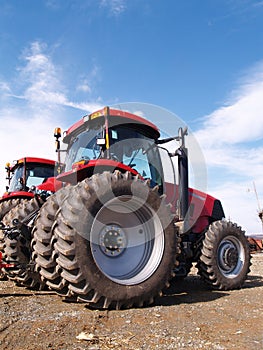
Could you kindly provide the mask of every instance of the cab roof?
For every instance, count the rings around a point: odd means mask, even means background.
[[[19,165],[24,163],[26,160],[26,163],[38,163],[40,165],[53,165],[55,168],[56,162],[56,161],[44,158],[32,157],[24,157],[15,161],[13,165],[12,163],[11,170],[15,168]]]
[[[76,134],[76,135],[85,130],[87,124],[106,116],[107,114],[108,119],[109,127],[119,125],[128,124],[132,126],[135,126],[139,129],[149,137],[156,140],[160,137],[160,133],[157,127],[152,123],[148,120],[144,118],[126,111],[104,107],[104,108],[83,117],[78,121],[71,126],[68,130],[64,132],[64,142],[67,143],[70,137]]]

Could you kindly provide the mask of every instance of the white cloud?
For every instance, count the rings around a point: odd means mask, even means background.
[[[238,98],[238,100],[227,106],[220,108],[207,117],[204,126],[203,130],[198,131],[198,135],[206,145],[221,145],[226,143],[230,145],[253,140],[261,139],[263,132],[263,120],[262,116],[263,106],[263,80],[254,82],[248,91],[243,95]],[[213,136],[216,129],[216,137],[214,140]]]
[[[90,93],[91,92],[91,88],[89,84],[87,79],[85,79],[77,86],[77,90],[82,91],[86,93]]]
[[[252,4],[252,6],[257,7],[262,7],[263,5],[263,1],[259,1],[257,2]]]
[[[10,92],[10,88],[7,82],[1,81],[0,82],[0,91],[3,93],[8,93]]]
[[[92,87],[99,78],[100,80],[100,71],[98,66],[96,65],[94,65],[90,71],[87,74],[80,77],[76,88],[78,91],[83,92],[87,94],[91,94],[93,89],[92,88]]]
[[[253,180],[258,185],[260,195],[263,201],[263,120],[262,116],[263,106],[263,63],[258,63],[243,79],[239,88],[235,92],[235,97],[228,101],[227,105],[220,108],[204,118],[203,127],[194,134],[200,143],[204,152],[208,168],[213,176],[208,177],[209,191],[221,199],[225,207],[226,217],[231,216],[238,222],[242,223],[249,232],[261,231],[261,224],[257,217],[257,204],[255,198],[255,193],[252,197],[248,195],[247,189],[252,186]]]
[[[46,0],[45,3],[46,6],[52,10],[58,10],[60,8],[61,4],[62,3],[57,0]]]
[[[58,67],[55,66],[47,52],[47,48],[46,44],[38,42],[33,42],[27,50],[23,54],[22,58],[26,63],[25,65],[19,68],[19,74],[14,84],[16,86],[23,90],[20,94],[10,88],[7,83],[2,82],[0,85],[8,94],[5,95],[14,98],[24,100],[27,108],[31,108],[33,113],[40,112],[43,116],[54,115],[54,111],[66,107],[70,107],[79,109],[88,112],[94,111],[94,108],[100,108],[102,104],[93,101],[89,102],[85,101],[81,102],[70,101],[67,96],[67,91],[63,82],[63,74]],[[82,85],[82,89],[90,89],[85,82],[86,85]]]
[[[219,186],[212,191],[211,192],[215,197],[220,199],[222,202],[226,217],[227,218],[241,226],[246,232],[248,234],[258,233],[262,232],[262,227],[261,222],[258,216],[258,205],[255,193],[253,187],[253,182],[244,181],[242,182],[238,182],[233,178]],[[263,181],[257,184],[263,186]]]
[[[54,146],[53,130],[56,126],[60,126],[64,129],[68,128],[72,123],[67,119],[67,111],[72,108],[81,110],[80,117],[84,114],[100,108],[99,97],[96,101],[86,102],[71,101],[67,96],[67,92],[63,83],[63,73],[60,68],[54,65],[52,58],[48,53],[48,48],[45,44],[38,42],[33,42],[28,49],[24,51],[22,57],[23,63],[17,71],[17,75],[13,81],[8,82],[0,81],[0,87],[1,93],[0,116],[1,127],[0,130],[0,147],[1,151],[0,166],[0,193],[4,192],[5,182],[4,167],[6,163],[25,156],[34,156],[55,159],[56,157]]]
[[[13,109],[1,109],[0,114],[1,125],[0,134],[0,147],[1,151],[0,166],[0,190],[2,194],[5,186],[4,178],[5,180],[4,168],[5,164],[26,156],[44,157],[45,158],[56,159],[54,145],[53,132],[55,126],[51,119],[40,117],[36,115],[32,116],[29,118],[26,111],[21,111],[21,109],[11,108]]]
[[[111,14],[115,15],[116,16],[120,15],[122,13],[126,10],[126,0],[101,0],[100,2],[100,6],[103,7],[105,7],[109,9]]]

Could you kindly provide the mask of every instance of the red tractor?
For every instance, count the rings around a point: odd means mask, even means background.
[[[32,157],[26,157],[18,160],[11,166],[7,162],[6,168],[8,184],[6,191],[0,199],[0,221],[11,208],[15,206],[23,200],[34,198],[34,191],[36,187],[40,190],[55,192],[55,185],[54,178],[56,175],[56,169],[55,171],[56,162],[52,160]]]
[[[55,177],[57,175],[56,164],[54,160],[32,157],[27,157],[16,160],[12,166],[7,162],[6,168],[8,184],[6,191],[0,199],[0,221],[9,222],[9,212],[13,212],[17,208],[23,207],[28,202],[32,210],[32,203],[35,203],[36,208],[40,206],[46,196],[54,192],[61,187],[61,183],[56,182]],[[4,237],[2,232],[0,230],[0,251],[4,252]],[[14,263],[7,264],[2,261],[2,268],[7,268],[13,267]],[[16,250],[12,249],[12,260],[16,261]]]
[[[107,107],[84,117],[65,132],[63,142],[68,144],[64,171],[56,178],[67,185],[48,198],[40,210],[27,236],[31,241],[32,256],[31,267],[40,276],[40,280],[65,297],[84,302],[93,307],[117,309],[151,304],[156,296],[160,295],[173,278],[179,283],[179,277],[187,276],[193,263],[197,264],[199,274],[211,287],[223,290],[241,288],[249,272],[250,258],[248,243],[244,234],[240,227],[226,220],[220,201],[202,192],[188,187],[188,151],[185,145],[186,129],[179,128],[178,136],[162,139],[157,127],[147,120],[131,113]],[[178,141],[178,147],[171,153],[163,146],[172,140]],[[170,174],[178,174],[178,186],[171,178]],[[14,230],[21,231],[23,226],[17,222]],[[177,170],[172,160],[176,156],[178,160]],[[56,135],[59,147],[59,135]]]

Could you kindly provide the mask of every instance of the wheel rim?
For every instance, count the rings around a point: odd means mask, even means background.
[[[160,219],[149,205],[138,198],[131,196],[120,196],[111,200],[99,210],[94,220],[91,231],[91,251],[96,264],[103,274],[116,283],[127,285],[133,285],[138,284],[146,280],[155,272],[159,265],[163,255],[164,247],[164,235]]]
[[[230,278],[234,278],[238,276],[244,265],[245,255],[245,251],[243,246],[239,239],[233,236],[228,236],[220,242],[218,250],[218,262],[219,268],[221,272],[225,277]]]

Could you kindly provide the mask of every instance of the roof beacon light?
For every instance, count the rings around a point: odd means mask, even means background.
[[[61,128],[60,127],[56,127],[54,131],[54,137],[59,138],[61,137]]]

